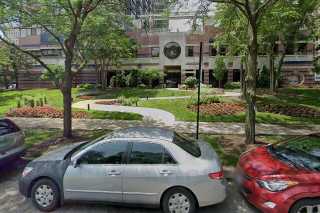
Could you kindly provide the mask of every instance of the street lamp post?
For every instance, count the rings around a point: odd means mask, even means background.
[[[198,78],[198,94],[197,111],[197,124],[196,135],[196,139],[199,139],[199,128],[200,112],[200,98],[201,86],[201,82],[202,66],[202,54],[203,42],[200,42],[200,48],[199,61]]]

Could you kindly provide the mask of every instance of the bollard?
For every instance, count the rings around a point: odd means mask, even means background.
[[[90,111],[90,104],[88,104],[87,107],[88,111]]]

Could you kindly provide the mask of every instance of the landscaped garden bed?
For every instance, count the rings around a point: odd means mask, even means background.
[[[38,118],[63,118],[64,116],[63,114],[63,110],[48,106],[38,106],[36,107],[23,107],[10,110],[6,115],[6,116],[11,117],[19,117]],[[72,112],[72,117],[76,119],[84,119],[89,117],[88,113],[87,112],[79,111],[74,111],[76,112]]]
[[[204,104],[200,105],[200,112],[204,114],[213,115],[231,115],[236,114],[242,112],[244,112],[245,108],[243,104],[224,103],[211,103],[209,104]],[[195,105],[194,105],[189,108],[194,111],[198,110],[197,109],[197,106]]]
[[[99,101],[95,102],[95,104],[108,105],[121,105],[118,100],[106,100],[104,101]]]
[[[258,108],[259,110],[260,111],[278,114],[296,117],[313,118],[320,118],[320,110],[315,109],[310,107],[302,106],[283,105],[279,104],[260,104]]]

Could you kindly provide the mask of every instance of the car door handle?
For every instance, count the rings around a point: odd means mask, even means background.
[[[167,170],[163,170],[159,172],[161,173],[159,174],[166,176],[173,174],[171,171]]]
[[[113,171],[109,171],[108,174],[110,176],[117,176],[122,175],[120,174],[122,173],[115,170],[111,170]]]

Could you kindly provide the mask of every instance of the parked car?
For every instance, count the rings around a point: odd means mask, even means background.
[[[8,119],[0,119],[0,166],[18,157],[23,153],[25,149],[24,142],[24,135],[20,128],[10,120]]]
[[[236,182],[239,184],[241,191],[247,199],[247,200],[265,213],[309,213],[320,212],[320,139],[319,135],[314,135],[307,137],[299,137],[267,146],[262,146],[251,150],[243,154],[240,158],[237,169]]]
[[[60,205],[69,200],[82,201],[91,201],[152,206],[162,208],[164,212],[173,212],[194,213],[197,208],[215,204],[222,202],[226,196],[226,186],[218,156],[208,143],[201,141],[195,141],[184,137],[172,131],[158,128],[148,128],[136,127],[117,131],[90,142],[86,142],[70,145],[47,154],[29,163],[23,172],[20,182],[20,192],[27,197],[31,197],[34,205],[42,211],[50,211],[55,209]]]

